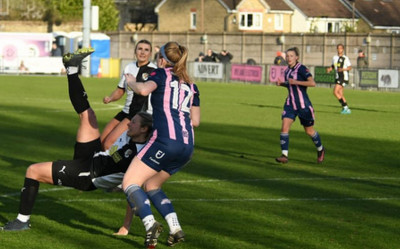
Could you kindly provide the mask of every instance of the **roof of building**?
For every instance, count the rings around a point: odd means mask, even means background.
[[[292,9],[282,0],[260,0],[260,1],[265,3],[269,6],[271,10],[280,11],[292,11]],[[236,9],[237,5],[241,3],[244,0],[220,0],[231,10]]]
[[[271,9],[271,10],[288,11],[293,11],[283,0],[279,1],[273,0],[264,0]]]
[[[400,0],[356,0],[355,3],[355,9],[366,19],[374,26],[386,26],[391,27],[396,26],[400,26]]]
[[[290,0],[296,7],[308,17],[318,17],[339,18],[352,18],[352,12],[346,7],[338,0]]]

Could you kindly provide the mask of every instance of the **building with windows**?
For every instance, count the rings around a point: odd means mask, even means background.
[[[188,31],[197,32],[235,32],[239,31],[248,32],[291,32],[291,16],[294,12],[284,1],[268,0],[244,0],[240,1],[234,0],[188,0],[184,1],[174,0],[163,0],[156,6],[155,11],[158,15],[158,31],[184,32]]]
[[[353,19],[352,11],[344,5],[338,0],[283,0],[293,9],[294,13],[292,17],[292,23],[297,24],[292,26],[291,32],[298,33],[336,33],[343,32],[355,29],[356,19]]]

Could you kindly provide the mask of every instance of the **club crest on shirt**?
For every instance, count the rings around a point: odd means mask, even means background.
[[[149,76],[149,74],[147,73],[143,73],[142,75],[142,79],[145,81],[147,81],[147,80]]]
[[[124,155],[126,159],[127,158],[128,158],[132,155],[133,151],[131,149],[127,149],[129,150],[126,150]]]

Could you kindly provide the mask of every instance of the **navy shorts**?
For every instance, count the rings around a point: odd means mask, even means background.
[[[193,151],[193,145],[189,145],[166,138],[154,138],[154,135],[136,156],[147,165],[158,172],[162,170],[172,175],[178,171],[190,161]]]
[[[294,110],[291,105],[286,105],[285,103],[284,107],[284,111],[282,113],[282,119],[285,118],[289,118],[293,120],[295,120],[298,115],[299,118],[302,126],[307,127],[313,126],[314,124],[314,119],[315,119],[313,107],[310,105],[311,106],[307,106],[303,109],[300,109]]]

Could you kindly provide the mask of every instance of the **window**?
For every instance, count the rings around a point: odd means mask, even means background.
[[[283,15],[281,14],[275,14],[275,30],[277,30],[282,31],[283,29]]]
[[[333,31],[332,23],[328,23],[327,26],[327,31],[328,33],[332,33]]]
[[[190,28],[191,30],[195,30],[197,27],[197,13],[195,12],[191,12],[190,17]]]
[[[240,13],[240,19],[239,28],[242,30],[262,30],[262,13]]]
[[[330,33],[337,33],[341,31],[340,28],[340,23],[338,22],[328,22],[327,25],[327,32]]]

